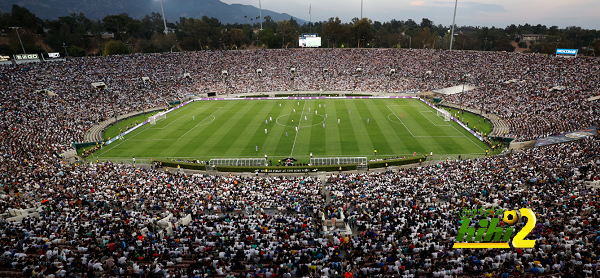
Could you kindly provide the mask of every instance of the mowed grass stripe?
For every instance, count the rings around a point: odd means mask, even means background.
[[[441,147],[446,147],[445,149],[448,153],[452,154],[465,153],[478,153],[479,151],[484,152],[487,147],[484,143],[477,139],[472,136],[469,132],[453,121],[445,122],[440,117],[440,121],[447,123],[451,126],[445,127],[439,127],[439,130],[445,133],[445,136],[458,136],[462,135],[462,138],[458,137],[447,138],[453,140],[450,140],[456,144],[449,146],[448,141],[435,140],[439,142]],[[421,107],[435,112],[433,108],[430,107],[419,101],[414,104],[422,106]]]
[[[357,111],[360,113],[361,122],[365,127],[370,140],[373,144],[374,150],[377,150],[379,154],[388,154],[393,153],[391,145],[387,142],[386,137],[382,129],[380,129],[376,122],[383,121],[383,119],[374,116],[371,110],[367,104],[373,104],[373,100],[369,100],[362,102],[356,102]],[[367,119],[369,121],[367,124]]]
[[[209,124],[198,127],[181,138],[172,145],[172,147],[175,151],[175,155],[179,157],[188,156],[197,156],[201,154],[207,155],[216,149],[219,148],[218,143],[223,141],[225,135],[236,122],[245,114],[244,110],[249,110],[257,103],[222,102],[223,104],[218,112],[214,114],[215,120]],[[162,156],[165,156],[169,153],[163,153]]]
[[[391,99],[319,99],[317,100],[251,100],[229,101],[200,101],[189,104],[173,113],[169,113],[166,120],[160,121],[155,125],[147,125],[125,136],[125,141],[117,141],[96,153],[97,156],[109,158],[167,158],[205,159],[213,158],[262,157],[266,154],[274,160],[289,156],[296,136],[294,126],[298,125],[304,102],[306,101],[305,113],[307,120],[302,119],[293,156],[306,162],[310,153],[315,157],[356,156],[373,157],[373,150],[377,148],[379,156],[389,156],[410,154],[415,151],[419,154],[434,152],[434,155],[485,153],[486,146],[457,124],[452,122],[445,122],[435,114],[435,110],[417,100]],[[325,121],[326,127],[324,130],[321,122],[325,113],[329,116]],[[270,116],[274,119],[267,126],[263,122]],[[254,149],[254,145],[260,145],[258,154]],[[215,120],[207,119],[214,112]],[[400,118],[403,112],[405,118],[397,119],[393,112]],[[266,127],[269,131],[267,136],[263,133]],[[416,136],[424,136],[414,138],[407,128]],[[328,106],[319,108],[319,103]],[[341,124],[337,124],[337,118],[341,119]],[[370,118],[370,124],[366,123],[366,118]],[[281,116],[279,124],[275,121]],[[352,113],[348,114],[348,109],[352,109]],[[435,126],[450,124],[451,126]],[[320,112],[315,116],[315,110]],[[286,130],[289,136],[285,137]],[[293,125],[291,119],[295,120]]]
[[[155,129],[156,127],[165,126],[177,120],[181,116],[179,115],[172,117],[168,114],[166,119],[157,121],[156,125],[147,124],[129,134],[125,135],[125,142],[117,141],[111,145],[107,146],[106,152],[114,153],[118,153],[124,157],[130,157],[138,155],[143,152],[149,156],[158,156],[163,149],[169,145],[165,139],[169,139],[172,134],[170,130],[171,126],[161,130]],[[181,110],[189,110],[191,107],[185,107]],[[101,153],[98,155],[103,155],[106,153]]]
[[[295,145],[293,147],[293,153],[292,151],[288,154],[293,157],[296,156],[309,156],[310,152],[310,142],[312,130],[317,127],[310,127],[314,124],[313,120],[315,116],[311,115],[315,113],[313,108],[314,104],[314,100],[305,100],[306,104],[305,106],[301,101],[300,104],[303,108],[300,121],[299,120],[300,126],[298,132],[298,136],[295,141]]]
[[[359,148],[358,143],[355,138],[356,137],[352,125],[350,124],[350,120],[347,106],[346,105],[346,100],[335,100],[336,114],[337,118],[334,118],[334,124],[338,125],[339,130],[340,134],[340,142],[342,149],[342,154],[348,155],[352,155],[359,154]],[[337,124],[337,119],[340,119],[340,124]]]
[[[413,137],[406,124],[404,120],[410,117],[408,108],[413,107],[408,105],[395,105],[398,103],[402,103],[402,101],[398,100],[394,102],[386,103],[386,108],[390,113],[385,117],[391,122],[390,126],[395,127],[394,130],[400,139],[400,140],[406,147],[406,152],[400,152],[403,153],[423,153],[427,150],[423,144],[422,146],[422,138]],[[381,111],[385,111],[383,107]]]
[[[421,151],[425,153],[432,153],[436,154],[441,153],[453,153],[460,152],[461,146],[460,142],[462,138],[450,137],[438,137],[441,136],[461,136],[456,134],[456,132],[448,132],[449,130],[443,128],[448,128],[452,129],[452,127],[437,127],[420,113],[420,111],[426,111],[432,109],[425,105],[421,105],[417,102],[413,102],[410,107],[406,107],[407,112],[410,114],[410,117],[405,117],[408,120],[405,122],[415,136],[419,136],[418,141],[421,146]]]
[[[340,136],[340,131],[339,126],[337,123],[337,119],[336,102],[334,101],[323,102],[327,107],[323,107],[323,111],[326,116],[325,122],[326,126],[324,136],[322,139],[316,138],[310,140],[323,140],[325,147],[325,155],[328,156],[340,155],[343,154]]]
[[[382,154],[400,154],[407,153],[408,151],[403,141],[399,137],[392,126],[392,122],[387,119],[387,114],[381,112],[385,112],[389,111],[386,106],[385,102],[381,100],[374,100],[372,101],[364,102],[364,103],[370,114],[373,122],[369,123],[370,130],[379,130],[380,138],[381,140],[385,140],[390,149],[386,150],[377,150]]]
[[[357,153],[364,155],[371,153],[375,150],[375,148],[368,132],[365,126],[366,120],[361,117],[360,112],[357,108],[355,101],[350,100],[346,100],[345,103],[347,108],[351,109],[348,114],[349,116],[349,121],[354,131],[356,141],[358,145],[359,152]]]
[[[225,136],[227,141],[232,140],[232,142],[226,150],[224,145],[221,151],[222,155],[234,157],[241,154],[251,155],[255,150],[255,145],[258,144],[262,148],[262,144],[256,141],[247,139],[259,135],[264,138],[264,128],[269,128],[270,124],[266,126],[265,122],[268,118],[269,110],[273,108],[273,103],[269,102],[260,101],[242,118],[237,123],[231,127],[229,131]],[[260,113],[251,113],[258,110]]]
[[[294,115],[300,115],[300,111],[296,110],[295,114],[292,109],[297,109],[298,106],[296,101],[282,101],[282,110],[280,113],[282,117],[278,116],[278,120],[274,123],[277,125],[284,125],[279,142],[278,141],[273,152],[273,155],[287,157],[291,151],[291,150],[296,134],[294,126],[297,126],[297,119],[299,116]],[[296,119],[294,124],[291,123],[291,119]],[[288,132],[288,137],[285,136],[285,132]]]
[[[263,122],[264,128],[268,128],[268,133],[269,134],[265,135],[259,131],[255,132],[257,136],[252,140],[256,140],[259,146],[259,152],[263,155],[257,156],[261,158],[264,154],[277,155],[286,155],[291,147],[288,146],[288,150],[282,153],[277,153],[278,144],[285,136],[286,127],[283,126],[277,123],[277,118],[283,114],[287,114],[287,110],[285,113],[284,107],[279,108],[280,101],[270,100],[271,108],[269,111],[264,111],[267,112],[265,119],[271,116],[273,120],[266,126]],[[248,150],[252,150],[249,147]]]
[[[327,142],[326,133],[327,129],[332,128],[332,125],[330,125],[325,122],[325,128],[323,128],[323,124],[325,112],[324,112],[323,108],[318,108],[318,104],[322,102],[319,100],[311,101],[314,105],[311,110],[312,118],[311,124],[314,125],[312,128],[306,128],[311,130],[310,137],[307,143],[309,151],[313,153],[313,156],[318,154],[322,156],[326,154],[326,148]],[[318,114],[313,111],[313,109],[319,113]]]

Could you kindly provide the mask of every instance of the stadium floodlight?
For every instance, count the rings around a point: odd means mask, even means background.
[[[392,74],[394,74],[396,73],[396,69],[390,69],[389,72],[390,76]]]
[[[291,67],[290,70],[290,71],[292,74],[296,73],[296,68],[295,67]]]
[[[168,34],[168,28],[167,30],[166,20],[165,18],[163,5],[162,0],[160,0],[162,13],[163,17],[164,27],[164,33],[167,34]]]
[[[451,31],[451,39],[450,46],[449,50],[451,51],[453,46],[453,42],[454,32],[455,22],[457,6],[457,1],[459,0],[455,0],[455,4],[453,20]]]
[[[20,29],[23,27],[10,27],[10,28],[15,30],[18,36],[18,38],[22,48],[24,54],[27,54],[24,48],[23,44],[21,40],[20,35],[18,31],[18,29]]]
[[[325,73],[329,71],[329,69],[327,68],[323,68],[323,72],[325,72]]]
[[[359,73],[363,71],[363,68],[361,67],[357,67],[356,69],[356,73],[357,72]]]
[[[262,74],[263,70],[261,68],[257,68],[259,69],[256,69],[256,73],[258,74]]]
[[[228,75],[228,71],[226,70],[222,70],[221,74],[224,76],[227,76]]]

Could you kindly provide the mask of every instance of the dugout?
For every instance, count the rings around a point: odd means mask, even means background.
[[[215,92],[208,92],[207,95],[207,97],[216,97],[217,93]]]

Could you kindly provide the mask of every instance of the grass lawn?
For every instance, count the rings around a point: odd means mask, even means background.
[[[159,112],[155,112],[151,113],[147,113],[146,115],[140,115],[126,119],[126,120],[119,121],[119,125],[115,124],[111,126],[108,127],[105,131],[103,135],[104,140],[108,140],[109,138],[113,138],[119,134],[119,128],[125,131],[127,126],[131,127],[136,125],[137,123],[141,123],[154,114],[158,113]]]
[[[476,128],[483,133],[488,134],[492,131],[493,125],[486,119],[478,115],[467,112],[456,114],[461,111],[457,109],[452,109],[445,107],[441,107],[444,109],[451,112],[452,116],[456,117],[463,123],[467,125],[471,129]],[[461,116],[459,118],[456,116]]]
[[[432,153],[446,158],[450,155],[467,154],[482,155],[488,147],[454,122],[447,122],[437,115],[435,110],[418,100],[406,99],[318,99],[314,100],[254,100],[198,101],[187,105],[167,115],[167,119],[158,121],[155,125],[148,124],[125,136],[124,140],[115,142],[96,152],[95,158],[105,159],[128,158],[134,157],[139,158],[170,159],[175,158],[204,160],[214,158],[260,158],[267,154],[271,160],[293,157],[306,162],[311,154],[315,157],[361,156],[371,158],[377,149],[377,157],[410,156],[415,152],[420,155]]]

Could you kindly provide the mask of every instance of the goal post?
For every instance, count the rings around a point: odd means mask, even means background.
[[[208,164],[212,167],[223,166],[266,166],[268,161],[264,158],[226,158],[222,159],[211,159]]]
[[[326,165],[337,165],[356,164],[358,169],[364,169],[368,167],[368,161],[366,157],[330,157],[326,158],[311,158],[311,165],[315,166]]]
[[[436,110],[437,112],[437,116],[443,118],[444,121],[450,121],[451,119],[449,112],[442,110]]]
[[[166,120],[166,112],[161,112],[149,118],[149,123],[153,125],[155,125],[157,120]]]

